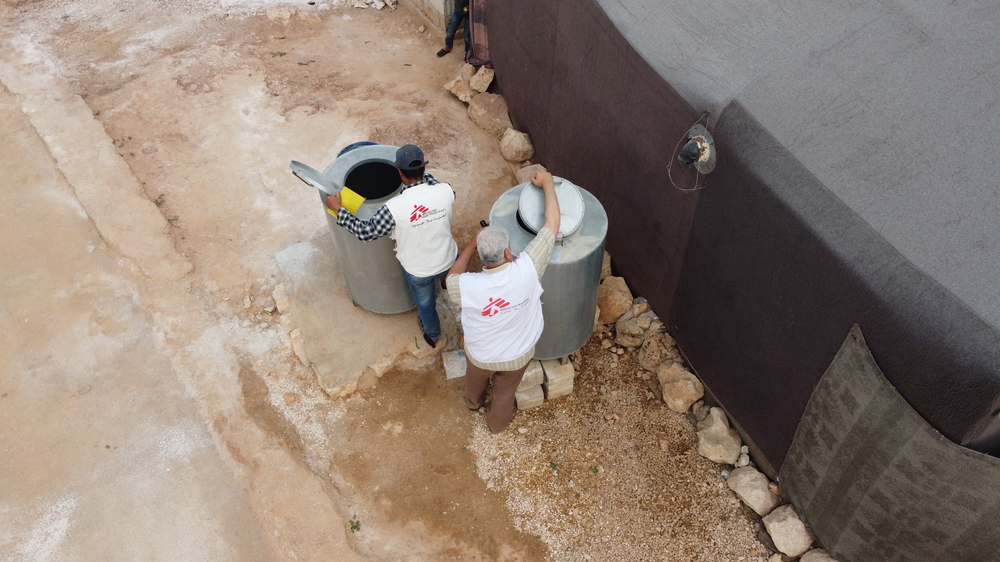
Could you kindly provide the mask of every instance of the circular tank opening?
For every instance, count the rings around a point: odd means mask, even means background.
[[[383,198],[390,195],[400,186],[401,182],[397,169],[393,165],[380,162],[370,162],[359,165],[347,175],[344,185],[365,198],[371,200]]]
[[[521,216],[520,209],[516,213],[516,217],[517,223],[523,230],[532,234],[537,234],[536,230],[528,226],[524,221]]]

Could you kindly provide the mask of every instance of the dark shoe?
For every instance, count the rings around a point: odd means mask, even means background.
[[[436,348],[436,345],[438,340],[430,338],[426,333],[423,333],[423,337],[426,343],[432,348]]]
[[[442,48],[436,53],[437,57],[442,57],[451,52],[451,49]]]

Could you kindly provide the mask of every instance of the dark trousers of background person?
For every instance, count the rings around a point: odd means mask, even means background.
[[[460,25],[464,24],[464,40],[466,54],[471,46],[471,40],[468,15],[465,7],[461,6],[459,2],[456,2],[454,10],[446,26],[445,49],[452,50],[454,46],[454,39]]]

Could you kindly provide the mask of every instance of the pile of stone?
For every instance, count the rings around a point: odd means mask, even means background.
[[[509,117],[507,103],[500,94],[486,93],[494,77],[494,70],[484,66],[477,69],[469,64],[465,64],[453,80],[445,84],[444,88],[468,105],[468,115],[473,122],[493,134],[500,140],[500,152],[506,160],[516,165],[527,162],[535,154],[529,135],[514,129]]]
[[[397,1],[395,0],[332,0],[332,5],[335,7],[342,7],[348,5],[354,8],[366,9],[367,8],[372,8],[380,10],[388,6],[393,9],[396,7]]]
[[[763,518],[763,524],[776,552],[767,562],[788,562],[799,557],[802,562],[836,562],[824,549],[813,549],[814,539],[791,504],[782,505],[778,487],[756,468],[749,456],[749,448],[743,444],[737,431],[730,426],[727,416],[721,408],[707,406],[703,400],[704,387],[698,378],[685,367],[674,340],[665,330],[664,326],[643,298],[634,298],[623,279],[603,273],[598,295],[598,331],[609,336],[602,341],[602,346],[616,356],[637,351],[639,365],[646,371],[638,376],[648,381],[655,374],[663,400],[670,409],[679,413],[690,413],[695,419],[699,454],[726,467],[722,472],[730,488],[742,502]]]

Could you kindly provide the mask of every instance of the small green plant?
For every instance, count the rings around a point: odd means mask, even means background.
[[[167,221],[172,227],[177,225],[177,223],[179,220],[179,216],[174,216],[166,219]]]
[[[551,463],[550,464],[550,468],[553,470],[557,470],[559,465],[557,462],[553,462]]]
[[[153,202],[157,207],[161,207],[165,202],[165,194],[160,194]]]
[[[283,51],[271,51],[270,54],[273,57],[281,57],[286,55],[287,53]]]
[[[460,450],[463,452],[467,452],[468,450],[468,446],[462,446]]]
[[[350,520],[350,529],[352,533],[358,532],[361,528],[361,524],[359,520],[355,514]]]
[[[599,467],[595,466],[590,469],[594,474],[598,474],[600,471]]]

